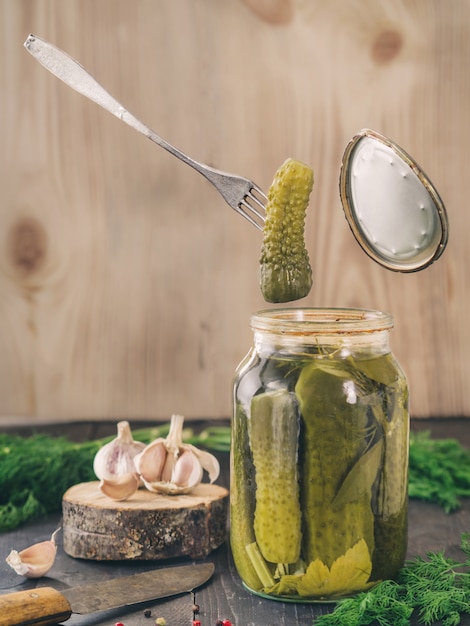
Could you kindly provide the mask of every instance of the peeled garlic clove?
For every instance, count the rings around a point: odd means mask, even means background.
[[[128,474],[119,476],[111,480],[105,479],[101,479],[99,487],[101,492],[108,497],[117,501],[122,501],[127,499],[137,491],[140,481],[136,473],[130,473]]]
[[[130,474],[135,471],[134,466],[134,458],[138,454],[145,448],[145,443],[134,441],[130,427],[129,422],[123,420],[117,424],[117,437],[102,447],[94,457],[93,468],[95,475],[101,480],[113,480],[118,476]]]
[[[57,551],[57,546],[55,542],[55,536],[61,529],[57,529],[52,535],[50,540],[37,543],[21,551],[12,550],[5,560],[18,574],[30,578],[38,578],[46,575],[54,563]]]

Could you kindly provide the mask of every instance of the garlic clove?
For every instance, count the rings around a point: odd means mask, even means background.
[[[185,444],[185,446],[191,450],[197,457],[203,469],[208,472],[210,484],[216,481],[220,473],[220,465],[216,457],[210,453],[204,450],[202,450],[190,444]]]
[[[197,457],[189,449],[184,449],[182,453],[174,464],[173,470],[170,482],[181,487],[186,487],[190,490],[191,489],[201,482],[203,475],[203,469]]]
[[[167,454],[166,460],[162,471],[160,480],[164,482],[172,482],[173,478],[174,468],[179,456],[179,451],[177,450],[173,452],[170,450]]]
[[[134,472],[134,458],[138,454],[146,447],[144,443],[136,441],[133,438],[129,423],[126,421],[120,421],[117,425],[117,437],[110,442],[106,444],[96,453],[93,463],[93,469],[96,476],[101,480],[114,480],[117,476],[124,475]]]
[[[57,546],[55,540],[55,535],[60,531],[59,527],[52,535],[50,540],[37,543],[19,552],[15,550],[11,550],[10,554],[6,557],[6,562],[15,570],[17,574],[30,578],[38,578],[47,574],[52,567],[54,563],[57,551]]]
[[[101,479],[99,487],[101,492],[108,497],[117,501],[122,501],[127,499],[135,493],[139,487],[140,480],[137,474],[133,473],[122,475],[110,480],[106,479]]]
[[[159,438],[146,446],[143,451],[136,456],[134,460],[136,471],[149,482],[155,482],[161,480],[162,474],[168,455],[163,438]]]

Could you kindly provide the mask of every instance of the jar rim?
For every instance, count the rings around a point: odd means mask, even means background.
[[[300,307],[296,308],[280,308],[260,310],[251,315],[251,326],[253,330],[293,334],[303,333],[318,334],[332,333],[337,334],[358,334],[392,330],[394,323],[393,316],[389,313],[373,309],[322,307]]]

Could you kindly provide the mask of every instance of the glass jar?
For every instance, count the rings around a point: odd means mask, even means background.
[[[299,308],[262,311],[253,315],[254,346],[237,369],[234,385],[234,412],[232,422],[230,521],[230,539],[235,566],[245,586],[258,595],[285,601],[306,602],[331,601],[368,589],[378,581],[394,577],[404,562],[407,544],[407,486],[409,426],[407,381],[389,347],[389,335],[394,319],[387,313],[357,309]]]

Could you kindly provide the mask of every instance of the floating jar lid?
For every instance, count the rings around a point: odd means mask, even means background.
[[[402,149],[387,138],[372,130],[364,129],[354,136],[345,149],[340,175],[340,195],[346,218],[357,241],[369,256],[387,269],[399,272],[412,272],[424,269],[440,257],[446,247],[448,236],[448,221],[444,204],[431,182],[410,156]]]

